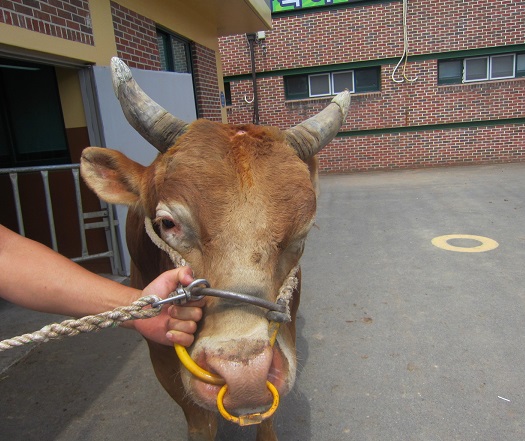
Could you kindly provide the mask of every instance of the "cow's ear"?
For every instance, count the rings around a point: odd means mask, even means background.
[[[140,183],[145,167],[133,161],[120,152],[104,148],[90,147],[83,150],[81,160],[81,175],[87,184],[100,198],[109,203],[116,204],[132,205],[138,201],[140,196]]]
[[[316,196],[318,199],[319,193],[319,187],[318,166],[318,160],[317,156],[313,156],[306,161],[310,174],[310,178],[315,191]]]

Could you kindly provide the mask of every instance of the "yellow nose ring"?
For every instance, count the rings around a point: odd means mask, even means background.
[[[241,426],[253,425],[254,424],[259,424],[264,420],[272,416],[278,407],[279,403],[279,395],[277,390],[271,382],[266,381],[266,385],[272,394],[273,400],[271,407],[265,413],[255,413],[237,417],[230,414],[225,408],[222,402],[228,387],[225,383],[220,390],[217,397],[217,406],[220,413],[225,419]]]
[[[273,415],[279,404],[279,395],[277,390],[271,382],[266,381],[266,385],[272,394],[273,398],[272,404],[266,412],[249,414],[237,417],[229,413],[225,408],[223,404],[223,398],[227,391],[227,385],[225,380],[220,376],[213,374],[199,366],[189,355],[185,347],[175,343],[174,348],[181,362],[190,373],[205,383],[222,386],[217,397],[217,407],[221,415],[227,420],[242,426],[258,424]],[[279,329],[279,323],[275,322],[270,322],[269,330],[270,336],[270,343],[272,348],[276,340]]]

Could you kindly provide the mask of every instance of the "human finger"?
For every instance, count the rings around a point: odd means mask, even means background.
[[[192,269],[186,266],[166,271],[161,274],[146,287],[143,291],[143,295],[156,295],[160,297],[165,298],[172,292],[175,290],[179,283],[183,285],[187,285],[193,281]]]
[[[194,338],[193,334],[190,334],[183,332],[172,330],[167,332],[166,337],[172,344],[178,344],[187,347],[191,346],[193,344]]]
[[[197,329],[197,325],[195,321],[191,320],[186,320],[170,319],[168,322],[168,331],[177,331],[186,333],[190,334],[194,334]]]
[[[191,320],[197,322],[202,318],[202,308],[199,306],[193,306],[189,305],[187,306],[177,305],[173,305],[168,308],[168,315],[174,319],[183,320]]]

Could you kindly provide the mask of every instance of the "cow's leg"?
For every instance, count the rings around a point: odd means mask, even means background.
[[[188,405],[181,406],[185,414],[188,426],[188,441],[213,441],[216,435],[218,424],[217,418],[217,413],[206,410],[192,403],[188,403]]]
[[[217,430],[217,415],[213,412],[208,411],[194,404],[186,395],[180,376],[180,370],[181,366],[178,358],[173,348],[171,347],[159,344],[147,340],[150,351],[150,356],[155,373],[160,383],[168,393],[181,407],[185,415],[188,426],[188,437],[189,441],[214,441]]]
[[[257,432],[256,441],[278,441],[276,434],[273,427],[273,418],[269,418],[264,420],[261,424],[257,426]]]

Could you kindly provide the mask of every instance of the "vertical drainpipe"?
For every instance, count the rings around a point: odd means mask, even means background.
[[[246,34],[247,39],[249,44],[250,52],[251,64],[252,76],[253,98],[253,124],[259,125],[259,110],[258,99],[257,82],[256,75],[255,54],[255,50],[256,34]]]

